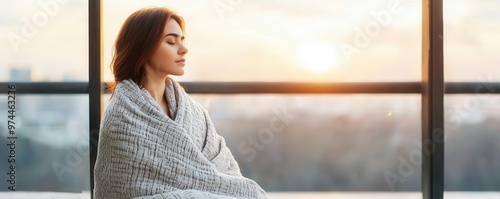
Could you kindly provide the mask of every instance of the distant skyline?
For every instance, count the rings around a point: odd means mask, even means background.
[[[138,9],[148,6],[168,6],[186,19],[186,41],[188,49],[185,75],[175,79],[187,81],[420,81],[421,45],[421,5],[418,1],[400,0],[354,1],[342,0],[323,0],[317,1],[295,0],[243,1],[235,6],[216,0],[156,0],[132,1],[104,0],[103,5],[103,68],[105,81],[112,81],[112,76],[109,67],[114,39],[125,18]],[[37,2],[27,1],[8,1],[0,9],[0,55],[0,81],[6,81],[9,68],[19,66],[31,68],[33,81],[61,81],[66,74],[72,74],[79,81],[88,81],[88,6],[85,1],[59,0],[42,0]],[[500,57],[497,52],[500,47],[500,25],[500,1],[488,0],[445,0],[445,81],[480,81],[489,78],[494,81],[500,81]],[[31,25],[35,28],[31,35],[21,32]],[[359,40],[364,33],[367,42],[360,45]],[[390,17],[385,19],[383,13],[389,13]],[[373,29],[365,29],[371,25]],[[13,45],[14,40],[19,43]]]
[[[9,69],[7,81],[24,82],[30,82],[33,80],[32,73],[32,69],[29,67],[13,67]],[[74,74],[67,72],[65,72],[62,77],[63,78],[59,81],[78,81]]]

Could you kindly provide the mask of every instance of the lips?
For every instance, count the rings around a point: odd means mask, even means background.
[[[176,62],[185,62],[185,59],[179,59],[181,60],[177,60]]]

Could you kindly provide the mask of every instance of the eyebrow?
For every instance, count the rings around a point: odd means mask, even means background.
[[[173,36],[177,38],[179,37],[179,35],[175,33],[170,33],[166,35],[163,37],[172,36]],[[184,40],[186,38],[183,36],[182,35],[181,40]]]

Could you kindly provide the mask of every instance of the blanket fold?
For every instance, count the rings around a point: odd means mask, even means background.
[[[94,171],[95,187],[93,196],[97,199],[130,198],[267,198],[265,191],[253,180],[243,177],[238,165],[226,144],[224,138],[218,135],[206,110],[198,103],[190,98],[178,83],[167,77],[166,82],[166,93],[171,118],[167,116],[148,92],[129,79],[119,82],[101,120],[97,159]]]

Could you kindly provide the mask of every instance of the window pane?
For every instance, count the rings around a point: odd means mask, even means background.
[[[0,8],[0,35],[2,35],[0,42],[0,81],[88,81],[88,1],[66,0],[44,0],[38,1],[20,0],[18,1],[5,1]]]
[[[500,48],[500,41],[498,38],[500,31],[500,1],[484,0],[444,0],[444,25],[445,38],[444,42],[445,54],[445,81],[474,81],[478,82],[493,81],[500,81],[500,70],[498,70],[500,59],[497,52]]]
[[[457,191],[464,192],[462,195],[450,193],[446,198],[451,199],[462,198],[459,196],[476,195],[483,194],[481,198],[499,198],[500,194],[500,174],[497,172],[500,167],[500,159],[498,155],[500,152],[500,134],[498,130],[500,129],[500,96],[490,95],[447,95],[445,98],[445,129],[446,133],[445,152],[445,191]],[[481,192],[470,193],[465,191],[483,191]]]
[[[319,192],[325,194],[340,194],[335,196],[350,198],[337,192],[344,191],[360,192],[375,191],[385,193],[388,197],[393,196],[392,191],[403,191],[414,192],[398,198],[419,196],[421,177],[420,148],[421,138],[420,99],[420,95],[266,95],[191,95],[207,108],[217,130],[226,140],[244,175],[256,181],[267,191],[277,198],[290,197],[282,194],[289,192],[300,194],[314,194],[308,192]],[[359,196],[361,198],[373,198],[373,193]]]
[[[89,196],[90,185],[88,123],[88,95],[30,95],[20,94],[16,95],[15,111],[14,115],[15,129],[13,136],[8,129],[8,121],[12,121],[8,112],[7,105],[9,100],[6,94],[0,94],[0,112],[4,114],[0,115],[0,157],[3,157],[0,161],[0,193],[0,197],[5,197],[1,194],[15,193],[8,189],[12,181],[6,181],[15,177],[15,189],[17,194],[25,194],[29,191],[52,192],[72,192],[80,194],[84,192]],[[14,171],[10,169],[11,165],[16,166]],[[16,195],[4,196],[8,199]],[[9,162],[15,155],[15,161]],[[16,142],[13,148],[12,142]],[[8,138],[12,136],[17,138]],[[26,198],[35,198],[31,196]],[[14,172],[15,174],[8,174]]]
[[[234,1],[201,1],[197,0],[175,1],[139,1],[105,0],[103,16],[104,26],[104,72],[106,81],[112,81],[113,77],[109,69],[114,42],[121,26],[127,17],[134,11],[146,6],[170,6],[186,19],[186,44],[189,52],[186,56],[185,75],[178,79],[184,81],[325,81],[329,82],[362,81],[421,81],[421,1],[398,1],[378,0],[372,1],[322,0],[312,3],[306,0]]]

